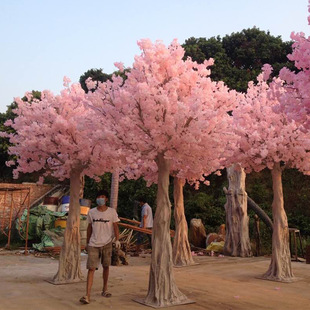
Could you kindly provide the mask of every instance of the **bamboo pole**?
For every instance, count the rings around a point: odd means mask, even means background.
[[[27,247],[28,245],[28,236],[29,224],[30,208],[30,193],[31,189],[29,188],[28,192],[28,196],[27,213],[27,217],[26,228],[26,232],[25,249],[25,255],[29,254],[28,253]]]
[[[8,237],[8,242],[6,246],[6,248],[8,248],[9,250],[10,246],[11,231],[12,223],[13,207],[13,193],[15,192],[11,192],[11,197],[10,212],[9,224]]]

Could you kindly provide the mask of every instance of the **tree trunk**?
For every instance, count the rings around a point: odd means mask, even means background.
[[[188,239],[188,227],[187,222],[185,216],[184,205],[183,192],[183,188],[186,180],[175,177],[174,180],[174,215],[176,228],[175,233],[173,245],[173,262],[175,266],[186,266],[193,265],[194,261],[191,254],[191,250],[190,245]]]
[[[283,196],[282,181],[282,173],[280,163],[276,163],[271,171],[273,183],[273,201],[272,205],[273,217],[273,224],[272,247],[272,256],[270,265],[268,270],[263,276],[264,280],[265,279],[276,281],[287,282],[292,282],[294,278],[292,271],[291,264],[291,259],[289,243],[289,233],[287,217],[284,208]]]
[[[117,169],[113,172],[112,177],[111,188],[110,203],[110,207],[115,209],[116,211],[117,209],[118,198],[119,184],[119,169]]]
[[[83,199],[84,195],[85,180],[85,176],[83,175],[81,175],[80,178],[80,185],[79,198],[82,199]]]
[[[245,190],[245,173],[241,166],[234,165],[226,169],[229,182],[229,186],[228,191],[224,189],[227,199],[225,206],[226,214],[226,234],[224,252],[227,255],[238,257],[248,257],[252,255],[249,234],[249,219],[247,213],[247,194]]]
[[[68,216],[67,223],[64,235],[64,241],[61,249],[59,261],[59,268],[57,273],[53,279],[53,283],[57,284],[61,284],[77,282],[81,280],[82,276],[80,264],[80,256],[81,252],[80,243],[80,233],[79,229],[80,225],[80,206],[79,202],[80,180],[81,170],[72,170],[70,174],[70,203],[69,212]]]
[[[149,286],[147,295],[144,301],[146,305],[158,307],[165,307],[185,303],[187,302],[187,298],[184,294],[180,292],[176,285],[173,272],[172,255],[172,250],[170,236],[171,205],[169,199],[169,195],[168,191],[169,187],[169,175],[170,171],[169,166],[169,160],[165,159],[163,154],[158,154],[157,158],[158,174],[157,205],[154,220],[152,239],[152,253],[149,280]]]

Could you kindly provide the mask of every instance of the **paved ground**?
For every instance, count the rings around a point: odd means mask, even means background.
[[[27,256],[12,254],[5,254],[1,251],[0,256],[0,310],[21,310],[25,309],[38,310],[53,310],[80,309],[85,307],[89,309],[112,309],[119,310],[152,309],[132,301],[133,298],[144,297],[147,291],[150,256],[138,257],[130,257],[130,266],[111,267],[110,276],[110,291],[113,295],[111,299],[100,297],[100,290],[102,286],[101,277],[101,270],[96,272],[93,290],[92,303],[88,305],[81,305],[78,301],[85,291],[85,282],[75,284],[56,286],[45,281],[49,279],[56,273],[58,266],[58,261],[49,257],[43,258],[38,258],[31,255]],[[267,270],[269,263],[269,258],[240,258],[194,257],[199,264],[194,266],[174,269],[175,276],[178,288],[191,299],[196,300],[195,304],[174,307],[179,309],[194,310],[198,309],[245,310],[273,309],[278,310],[303,310],[310,309],[310,264],[293,262],[293,269],[298,281],[288,284],[261,280],[257,278]],[[82,256],[82,266],[84,275],[86,275],[85,264],[86,256]]]

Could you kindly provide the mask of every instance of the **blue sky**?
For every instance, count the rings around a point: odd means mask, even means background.
[[[107,74],[114,71],[114,62],[122,61],[126,66],[131,66],[135,55],[139,53],[136,43],[140,38],[149,38],[154,41],[159,39],[168,44],[176,37],[181,44],[189,37],[203,37],[222,36],[255,26],[263,30],[269,30],[272,35],[281,35],[284,40],[289,40],[291,31],[302,31],[308,34],[307,15],[307,0],[203,0],[158,0],[154,1],[142,0],[94,0],[90,1],[70,0],[0,0],[0,112],[6,112],[6,106],[12,102],[14,97],[24,96],[25,91],[49,89],[57,94],[62,88],[62,79],[66,75],[75,83],[84,72],[92,68],[102,68]]]

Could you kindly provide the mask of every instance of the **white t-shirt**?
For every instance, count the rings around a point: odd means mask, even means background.
[[[113,223],[119,222],[118,214],[115,209],[108,207],[106,211],[100,211],[96,208],[91,209],[88,213],[87,218],[89,224],[92,224],[92,233],[89,242],[89,246],[97,247],[101,247],[111,242],[114,237],[114,230]]]
[[[146,228],[153,227],[153,216],[151,207],[146,203],[142,206],[141,216],[141,220],[140,227],[143,227],[143,219],[144,215],[147,215],[145,226]]]

